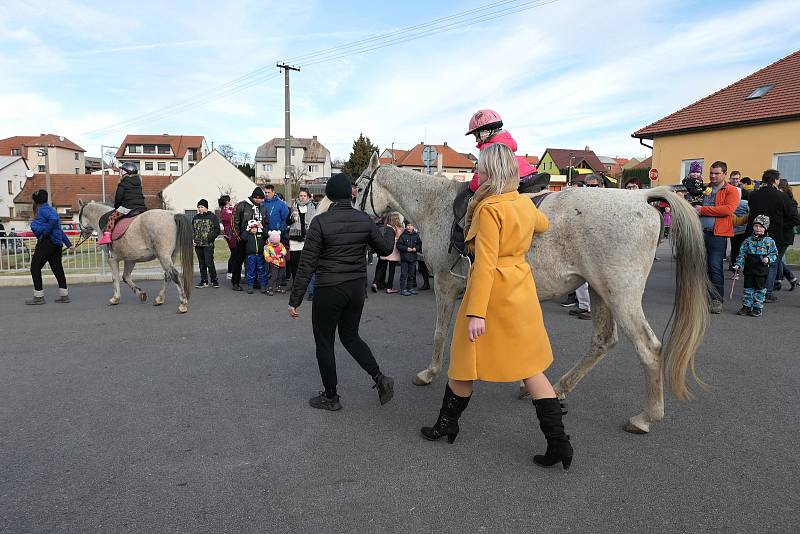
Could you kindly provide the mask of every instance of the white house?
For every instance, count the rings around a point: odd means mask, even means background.
[[[163,134],[161,135],[126,135],[116,154],[116,158],[121,163],[130,161],[137,164],[141,175],[180,176],[189,170],[209,152],[204,136],[173,135]]]
[[[12,219],[16,216],[14,205],[14,199],[21,191],[26,181],[26,173],[29,169],[25,159],[21,156],[0,156],[0,221],[6,221]]]
[[[330,151],[318,141],[317,136],[310,138],[291,138],[291,151],[290,160],[295,173],[300,182],[310,182],[320,178],[329,178],[331,174],[331,162]],[[256,182],[261,183],[283,183],[285,176],[285,138],[275,138],[258,147],[255,158],[256,168]]]
[[[217,199],[223,194],[229,194],[234,202],[241,200],[251,195],[255,186],[254,182],[217,151],[213,150],[185,173],[163,189],[162,196],[167,208],[174,211],[192,214],[196,213],[197,203],[202,197],[209,201],[209,209],[213,211],[218,208]]]

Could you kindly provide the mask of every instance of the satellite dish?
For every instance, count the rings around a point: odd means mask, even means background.
[[[64,136],[59,136],[59,139],[62,143],[65,139]]]
[[[28,178],[30,178],[34,177],[35,174],[34,171],[30,170],[28,170],[25,172],[25,176]]]

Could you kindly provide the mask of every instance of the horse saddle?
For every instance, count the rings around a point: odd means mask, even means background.
[[[124,215],[118,219],[112,231],[112,242],[122,237],[130,225],[135,219],[139,215],[144,212],[141,210],[131,210],[129,213]],[[109,217],[116,210],[112,210],[102,215],[99,221],[99,225],[101,229],[106,228]]]
[[[450,243],[448,253],[454,249],[463,256],[469,255],[464,239],[463,221],[466,215],[468,204],[473,194],[466,183],[457,194],[453,204],[453,209],[454,221],[451,228]],[[551,176],[549,173],[537,173],[524,182],[520,183],[517,191],[521,194],[530,195],[535,206],[538,208],[545,197],[549,195],[549,192],[541,193],[548,187]]]

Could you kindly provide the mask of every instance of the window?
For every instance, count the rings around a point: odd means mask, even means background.
[[[158,154],[171,154],[171,149],[170,145],[158,145],[157,148]]]
[[[154,170],[153,169],[153,162],[149,161],[148,161],[144,163],[144,166],[145,170],[150,171]]]
[[[75,172],[75,174],[80,174],[80,169],[78,168],[74,168]]]
[[[689,169],[691,164],[696,161],[700,163],[702,167],[704,161],[703,158],[695,158],[693,159],[683,160],[681,163],[681,173],[679,177],[681,179],[685,178],[689,173]]]
[[[166,171],[166,162],[158,162],[158,171]]]
[[[752,100],[760,98],[767,94],[774,86],[774,84],[767,84],[757,88],[744,99],[747,100]]]
[[[295,148],[291,148],[291,156],[294,157],[295,155]]]
[[[11,151],[11,156],[20,156],[21,154],[21,149],[19,148],[12,148]]]
[[[190,219],[194,217],[198,213],[197,210],[185,210],[185,215],[189,217]]]
[[[74,153],[74,158],[75,160],[79,160],[79,153],[77,152]]]
[[[13,182],[10,180],[8,180],[7,186],[8,190],[8,194],[11,195],[13,194]]]
[[[190,147],[187,151],[187,160],[190,161],[195,161],[196,157],[196,149]]]
[[[9,212],[9,217],[13,219],[15,216],[15,209],[14,207],[10,207],[8,208]]]
[[[142,153],[142,145],[128,145],[128,153],[131,154],[137,154]]]
[[[178,163],[176,162],[170,162],[170,171],[177,172],[179,169]]]
[[[146,154],[155,154],[156,152],[156,146],[154,145],[143,145],[143,153]]]
[[[44,173],[45,171],[45,165],[38,165],[38,172],[40,173]]]
[[[318,171],[318,165],[308,165],[308,172],[310,173],[314,173]]]
[[[795,152],[793,153],[789,153],[775,154],[773,167],[779,171],[782,178],[786,178],[791,185],[800,185],[800,152]]]
[[[271,172],[272,170],[272,164],[263,164],[263,171],[267,172]]]

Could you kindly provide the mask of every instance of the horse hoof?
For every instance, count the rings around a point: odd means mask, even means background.
[[[633,434],[641,435],[649,433],[649,429],[647,430],[641,428],[628,421],[623,428],[627,432]]]
[[[419,373],[415,376],[413,381],[414,385],[421,386],[426,386],[431,384],[432,380],[427,370]]]
[[[184,305],[180,305],[178,308],[177,313],[180,314],[184,314],[188,312],[188,306]]]
[[[153,303],[153,306],[160,306],[165,303],[163,302],[165,301],[161,300],[156,299]]]
[[[111,306],[118,305],[120,301],[119,299],[115,298],[111,298],[109,301],[109,305]]]
[[[145,303],[147,300],[147,295],[145,292],[141,292],[139,295],[139,300],[143,303]]]

